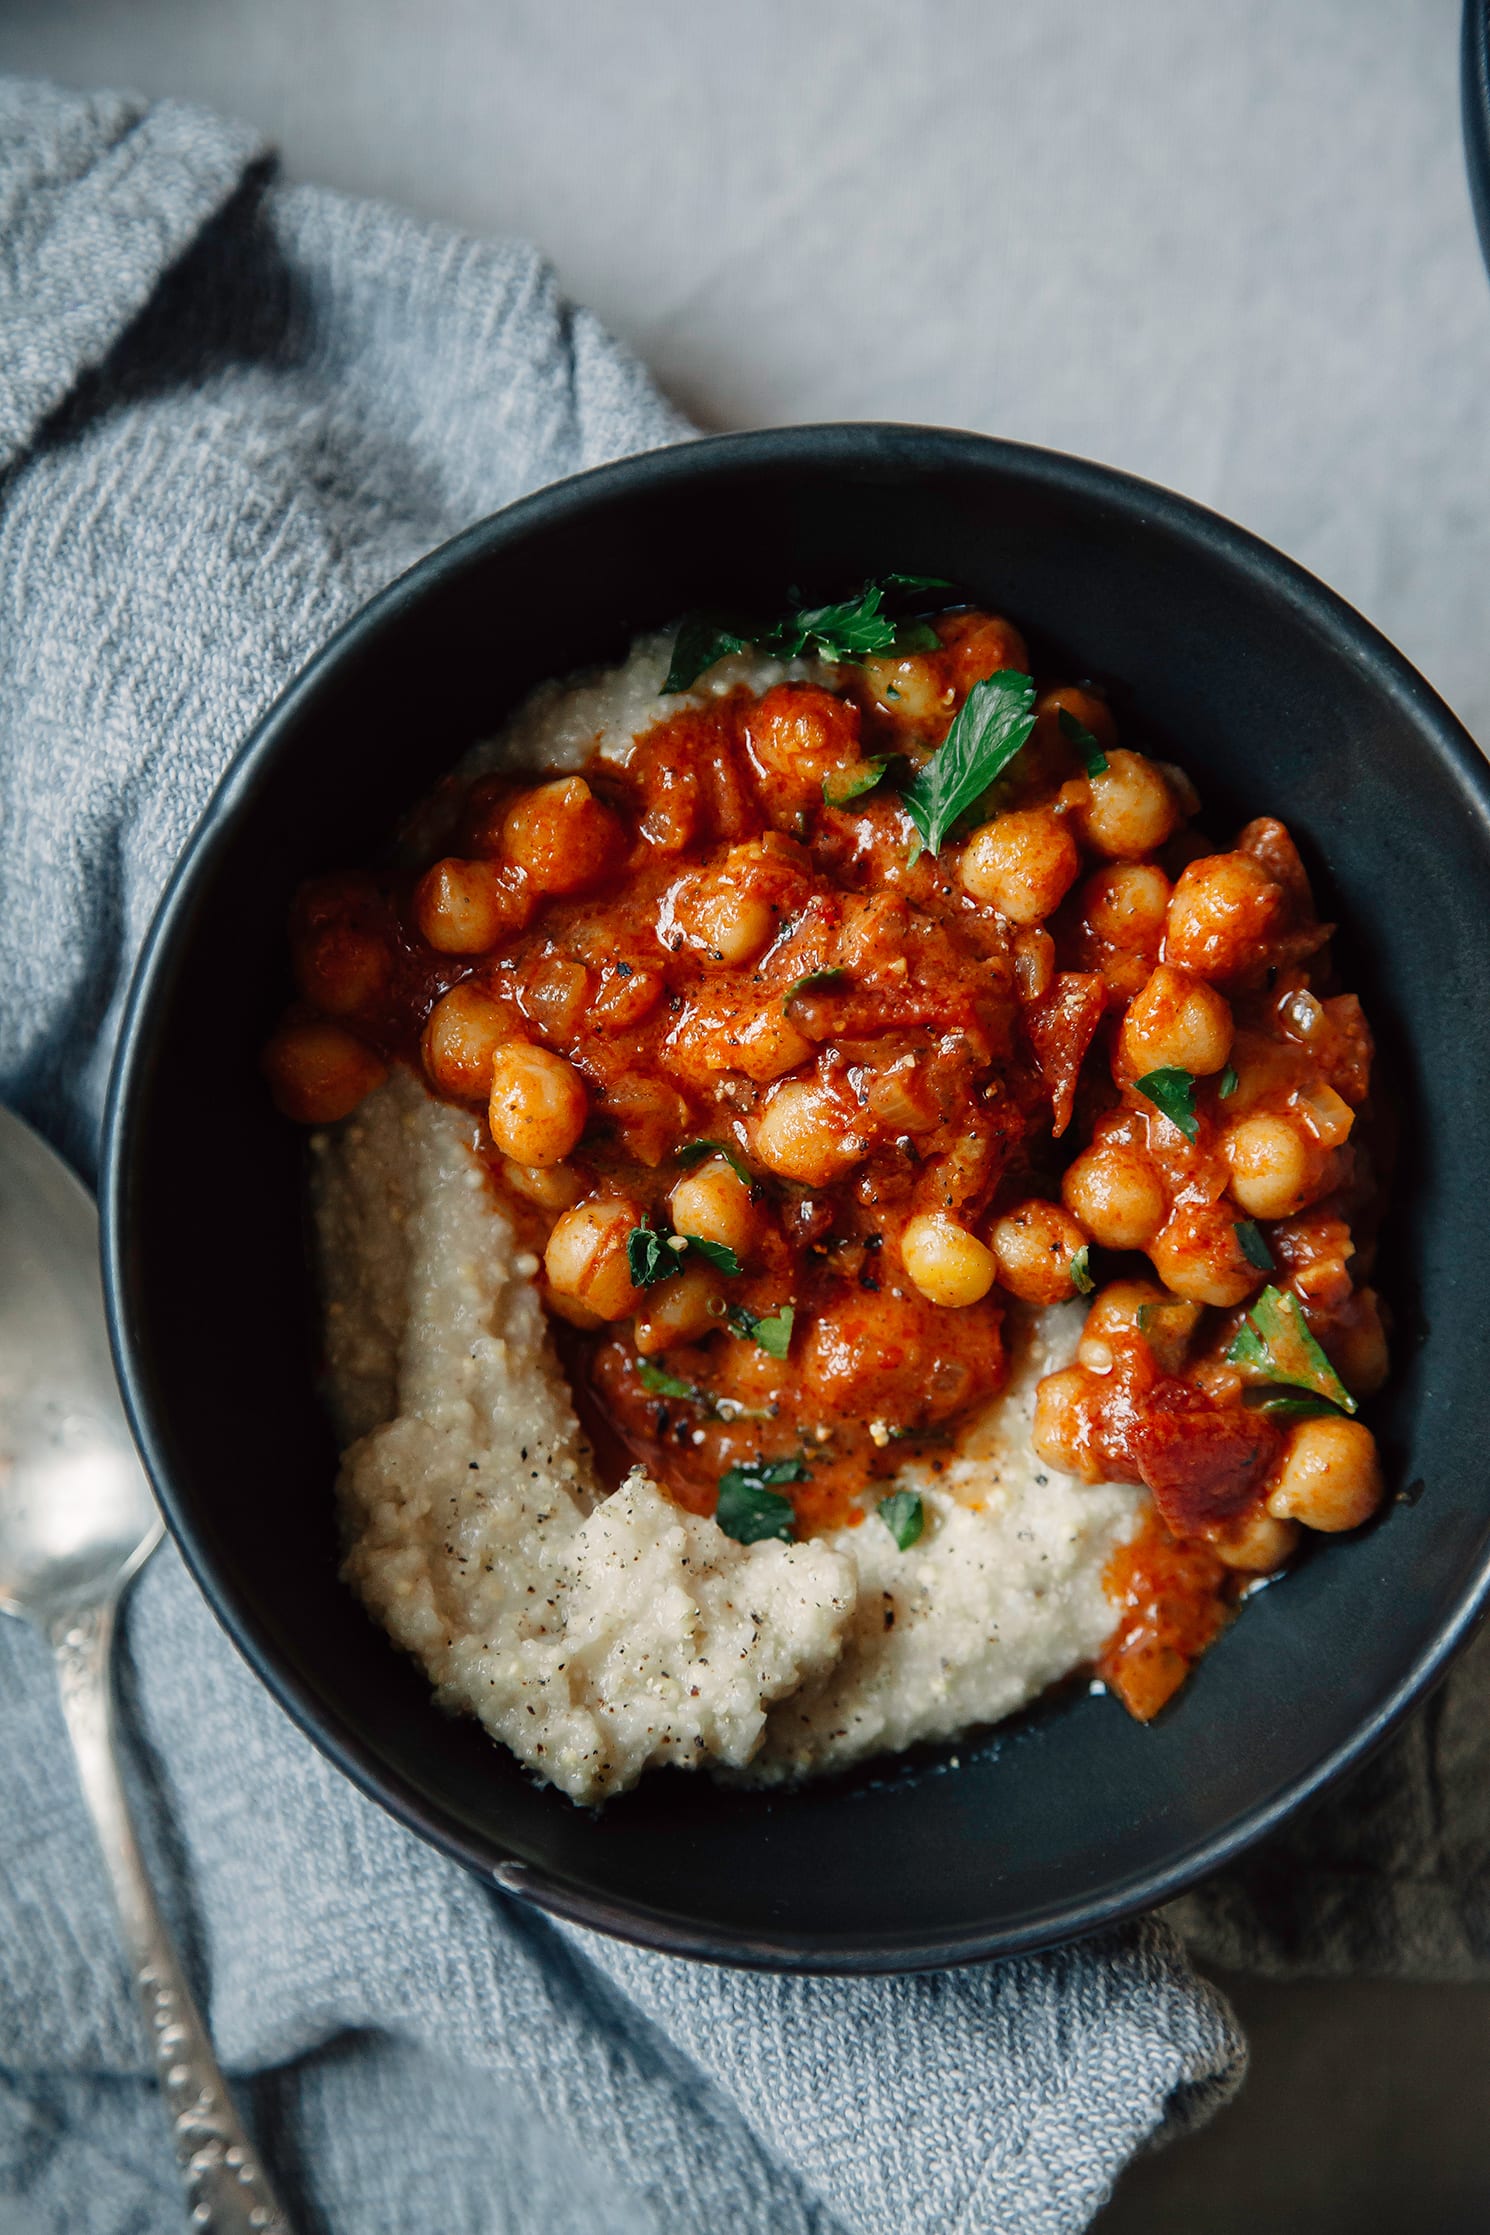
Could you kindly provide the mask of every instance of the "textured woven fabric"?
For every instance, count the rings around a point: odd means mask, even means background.
[[[474,243],[322,192],[281,187],[249,134],[185,108],[0,85],[0,1092],[90,1170],[117,1002],[169,866],[237,744],[287,677],[353,608],[432,544],[545,479],[688,432],[625,355],[563,302],[529,249]],[[290,1726],[223,1639],[172,1552],[152,1562],[130,1608],[123,1670],[144,1834],[215,2031],[285,2188],[311,2225],[335,2231],[847,2230],[1068,2231],[1084,2226],[1132,2149],[1213,2109],[1241,2075],[1236,2029],[1163,1920],[1050,1956],[902,1981],[793,1981],[715,1971],[572,1932],[491,1893],[366,1804]],[[175,2180],[41,1644],[5,1622],[0,1647],[0,2226],[114,2233],[178,2225]],[[1488,1960],[1484,1680],[1471,1669],[1361,1782],[1241,1873],[1178,1904],[1178,1921],[1224,1960],[1466,1973]]]

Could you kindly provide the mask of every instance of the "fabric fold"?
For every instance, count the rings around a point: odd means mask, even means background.
[[[256,133],[179,102],[148,103],[123,94],[71,95],[15,80],[0,82],[0,467],[9,464],[145,305],[162,277],[236,188],[249,164],[264,152]]]

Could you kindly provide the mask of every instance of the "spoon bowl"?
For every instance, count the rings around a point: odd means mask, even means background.
[[[161,1539],[162,1525],[119,1404],[105,1336],[94,1205],[81,1182],[18,1118],[0,1109],[0,1606],[48,1627],[60,1614],[120,1590]]]

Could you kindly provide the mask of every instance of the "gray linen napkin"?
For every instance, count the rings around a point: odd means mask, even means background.
[[[328,193],[280,186],[251,134],[186,108],[0,81],[0,1090],[89,1171],[119,999],[163,879],[233,750],[281,684],[344,616],[430,545],[544,480],[690,431],[526,248],[476,243]],[[248,1675],[169,1550],[151,1564],[131,1606],[124,1668],[145,1833],[228,2069],[241,2076],[267,2150],[308,2225],[333,2230],[851,2230],[1066,2231],[1083,2227],[1135,2147],[1205,2116],[1239,2083],[1244,2052],[1223,2001],[1193,1974],[1172,1925],[1158,1920],[1049,1956],[898,1981],[796,1981],[708,1970],[566,1929],[496,1895],[399,1829],[336,1776]],[[152,2231],[179,2223],[174,2178],[42,1649],[19,1625],[0,1624],[0,2215],[7,2230]],[[1346,1800],[1289,1852],[1179,1906],[1183,1923],[1228,1960],[1405,1962],[1456,1975],[1487,1954],[1485,1811],[1447,1793],[1485,1739],[1466,1688],[1378,1772],[1364,1816]]]

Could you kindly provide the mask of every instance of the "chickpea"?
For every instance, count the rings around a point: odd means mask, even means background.
[[[493,862],[449,857],[435,863],[421,879],[414,893],[413,910],[420,936],[438,952],[463,955],[487,952],[526,927],[534,911],[534,897],[523,882]]]
[[[1157,955],[1164,935],[1171,892],[1169,880],[1154,863],[1121,861],[1096,870],[1084,883],[1077,901],[1089,934],[1107,945],[1124,952]]]
[[[1233,1027],[1231,1009],[1225,998],[1204,981],[1161,963],[1125,1010],[1119,1038],[1119,1058],[1122,1069],[1134,1080],[1160,1068],[1179,1067],[1198,1077],[1221,1072],[1231,1049]]]
[[[422,1053],[427,1076],[441,1093],[452,1097],[477,1100],[489,1097],[493,1062],[499,1048],[512,1037],[513,1020],[507,1007],[467,979],[450,988],[435,1005],[426,1024],[422,1040]]]
[[[750,753],[764,773],[788,779],[797,787],[820,790],[824,778],[860,759],[858,708],[817,686],[789,683],[770,688],[745,714],[744,731]]]
[[[686,1266],[681,1273],[648,1290],[635,1318],[634,1335],[636,1349],[645,1356],[698,1339],[717,1325],[723,1289],[717,1275],[707,1266],[695,1264]]]
[[[345,1117],[388,1076],[386,1063],[342,1025],[316,1019],[282,1025],[266,1045],[261,1062],[275,1103],[283,1114],[299,1123],[318,1125],[333,1123]]]
[[[1231,1192],[1239,1206],[1252,1218],[1278,1219],[1293,1215],[1311,1200],[1324,1174],[1325,1158],[1294,1124],[1282,1115],[1254,1114],[1230,1127],[1221,1142],[1221,1151],[1231,1171]]]
[[[1168,909],[1163,953],[1166,960],[1199,976],[1222,980],[1260,975],[1267,963],[1267,943],[1285,905],[1284,892],[1250,854],[1235,852],[1200,858],[1182,869]]]
[[[1094,693],[1075,685],[1062,685],[1041,692],[1035,701],[1036,731],[1053,729],[1056,736],[1061,736],[1059,717],[1063,711],[1092,735],[1104,754],[1110,754],[1117,745],[1117,726],[1108,705]],[[1069,745],[1066,759],[1069,766]]]
[[[1031,1441],[1038,1456],[1052,1467],[1092,1483],[1102,1481],[1105,1472],[1094,1434],[1093,1408],[1100,1395],[1100,1383],[1078,1366],[1045,1376],[1038,1384]]]
[[[1113,1368],[1113,1342],[1124,1336],[1141,1335],[1164,1373],[1179,1374],[1200,1317],[1200,1305],[1176,1298],[1149,1280],[1123,1280],[1108,1283],[1094,1299],[1087,1316],[1077,1354],[1079,1363],[1093,1373],[1105,1374]]]
[[[502,1179],[511,1190],[544,1210],[557,1213],[571,1208],[584,1192],[584,1181],[572,1168],[562,1164],[546,1166],[521,1165],[505,1157],[502,1164]]]
[[[945,1212],[927,1212],[910,1218],[901,1236],[901,1256],[907,1273],[917,1289],[935,1305],[957,1309],[979,1302],[992,1288],[999,1268],[993,1252]]]
[[[936,626],[943,645],[946,664],[959,694],[965,695],[976,683],[1008,668],[1028,672],[1030,663],[1026,644],[1019,630],[1007,619],[974,611],[950,616]]]
[[[1232,1569],[1253,1573],[1270,1573],[1281,1567],[1296,1550],[1301,1532],[1297,1521],[1278,1518],[1263,1510],[1230,1524],[1211,1539],[1211,1547],[1223,1564]]]
[[[1080,858],[1075,842],[1062,821],[1049,809],[1037,808],[1003,813],[973,832],[962,854],[958,875],[965,891],[982,904],[993,907],[1015,924],[1035,925],[1054,912],[1079,874]]]
[[[1032,1198],[998,1219],[989,1237],[1001,1284],[1020,1299],[1043,1306],[1065,1300],[1076,1292],[1071,1263],[1089,1237],[1066,1209],[1042,1199]]]
[[[544,1166],[563,1162],[578,1143],[588,1118],[588,1097],[579,1075],[565,1059],[542,1047],[521,1040],[509,1041],[494,1058],[488,1120],[494,1142],[501,1153],[521,1165]]]
[[[1134,1145],[1115,1142],[1094,1144],[1074,1159],[1062,1179],[1062,1200],[1093,1240],[1105,1247],[1120,1250],[1144,1248],[1164,1223],[1169,1211],[1168,1198],[1156,1165],[1144,1150]]]
[[[1301,1421],[1292,1431],[1281,1467],[1274,1477],[1266,1508],[1275,1519],[1294,1520],[1314,1530],[1332,1533],[1356,1528],[1374,1513],[1383,1496],[1383,1480],[1374,1435],[1358,1421],[1342,1417],[1323,1417]]]
[[[670,1196],[671,1216],[676,1232],[716,1243],[731,1250],[743,1264],[758,1239],[760,1222],[750,1189],[724,1157],[708,1158],[676,1184]]]
[[[842,1109],[818,1082],[788,1079],[775,1088],[756,1122],[754,1148],[759,1161],[776,1174],[812,1186],[830,1185],[863,1157],[866,1143],[846,1123]]]
[[[503,845],[510,860],[523,870],[540,893],[560,895],[578,892],[597,883],[618,867],[627,847],[624,829],[615,814],[596,797],[582,776],[560,777],[521,795],[508,810],[503,825]]]
[[[1076,814],[1079,834],[1090,849],[1101,856],[1137,860],[1157,850],[1171,835],[1181,819],[1179,807],[1162,772],[1155,763],[1130,750],[1118,748],[1107,755],[1107,770],[1087,778],[1089,798]]]
[[[1351,1393],[1360,1398],[1376,1393],[1386,1381],[1389,1369],[1389,1352],[1378,1297],[1374,1289],[1362,1288],[1331,1314],[1327,1347],[1332,1362]]]
[[[724,872],[690,879],[678,893],[674,906],[675,917],[692,945],[702,950],[709,958],[728,965],[741,965],[753,960],[771,940],[777,926],[776,914],[765,894],[731,878]]]
[[[631,1280],[627,1251],[627,1236],[642,1223],[642,1209],[631,1197],[595,1196],[562,1213],[549,1236],[544,1262],[548,1281],[557,1293],[604,1321],[619,1320],[636,1310],[642,1295]]]
[[[1149,1257],[1164,1284],[1175,1294],[1195,1303],[1227,1308],[1239,1304],[1260,1285],[1263,1275],[1245,1256],[1237,1236],[1235,1223],[1227,1207],[1208,1203],[1181,1203],[1149,1244]]]
[[[858,669],[872,701],[904,723],[927,729],[939,723],[945,728],[955,695],[943,679],[935,656],[917,655],[897,657],[894,653],[864,659]]]
[[[374,1002],[387,984],[392,959],[385,941],[371,930],[334,919],[311,926],[296,942],[293,958],[297,983],[304,998],[326,1016],[349,1017]]]

